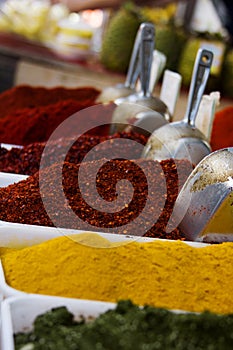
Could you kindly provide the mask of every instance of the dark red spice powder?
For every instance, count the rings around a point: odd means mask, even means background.
[[[24,85],[19,85],[0,93],[0,107],[1,105],[0,118],[5,116],[10,115],[19,109],[30,108],[41,106],[45,106],[50,104],[54,104],[60,101],[71,99],[75,101],[90,100],[95,101],[100,92],[100,91],[93,87],[67,88],[69,87],[55,87],[49,88],[36,86]]]
[[[114,160],[106,161],[103,165],[103,159],[94,161],[82,163],[85,181],[82,193],[78,182],[78,173],[80,165],[72,164],[67,162],[63,163],[63,188],[67,201],[57,198],[56,185],[58,181],[58,163],[42,170],[43,178],[43,183],[40,183],[42,193],[46,193],[46,197],[43,197],[43,201],[52,208],[53,213],[50,219],[43,204],[39,189],[39,172],[23,181],[0,189],[0,219],[4,221],[46,226],[53,226],[53,219],[59,219],[59,227],[81,229],[88,229],[87,223],[93,226],[93,231],[108,232],[110,228],[114,228],[114,233],[137,235],[139,230],[144,230],[148,221],[150,222],[154,212],[152,209],[156,208],[156,212],[160,213],[159,217],[155,217],[151,228],[145,231],[144,236],[172,239],[186,239],[178,228],[167,234],[165,229],[177,196],[179,189],[183,184],[190,172],[190,163],[184,160],[167,160],[160,162],[140,159],[136,162],[128,160]],[[95,185],[103,201],[114,203],[118,195],[122,203],[126,203],[122,211],[116,206],[116,211],[107,212],[101,209],[101,198],[97,209],[87,203],[84,198],[92,200]],[[148,184],[153,184],[154,188],[152,205],[150,205],[141,219],[140,214],[144,207],[148,193]],[[125,184],[121,185],[121,179],[127,179],[134,188],[134,194],[132,199],[128,204],[128,196],[125,190]],[[78,227],[76,221],[66,215],[67,204],[80,219]],[[164,175],[166,180],[167,193],[163,193]],[[130,232],[123,226],[129,222],[132,224]],[[93,173],[93,169],[99,169],[97,176]],[[116,194],[116,184],[120,185]],[[177,172],[177,165],[179,170],[179,178]],[[139,218],[137,223],[134,218]],[[145,169],[147,175],[143,174]]]
[[[129,144],[128,148],[127,146],[122,144],[121,139],[126,139],[133,140],[143,145],[147,143],[147,138],[141,134],[121,132],[113,135],[104,136],[90,135],[81,135],[74,143],[66,155],[66,146],[70,144],[71,140],[65,138],[59,139],[53,142],[50,142],[46,152],[50,164],[57,162],[57,156],[64,156],[66,161],[75,164],[80,163],[88,152],[96,146],[99,145],[99,147],[96,147],[91,160],[102,158],[102,152],[104,152],[105,157],[113,158],[117,158],[120,153],[121,158],[132,159],[140,158],[141,154],[140,149],[138,149]],[[28,175],[33,175],[39,170],[41,157],[46,143],[42,142],[40,143],[33,143],[21,148],[13,148],[8,151],[0,148],[0,171],[4,172]],[[111,143],[102,143],[108,139]]]
[[[210,143],[213,151],[224,148],[229,147],[233,147],[233,106],[229,106],[217,112],[216,112],[213,124]]]
[[[35,142],[40,142],[47,141],[53,132],[63,121],[79,111],[94,105],[94,100],[89,99],[77,101],[70,100],[61,101],[54,104],[18,110],[10,115],[8,115],[0,120],[0,136],[1,142],[20,145],[26,145]],[[115,106],[114,104],[108,104],[96,109],[96,112],[92,109],[90,113],[86,112],[82,114],[80,113],[77,120],[78,124],[73,126],[78,132],[79,125],[86,126],[91,128],[94,122],[101,118],[102,124],[107,125],[111,120],[112,113]],[[89,131],[90,134],[95,134],[99,135],[108,134],[109,127],[102,125]]]

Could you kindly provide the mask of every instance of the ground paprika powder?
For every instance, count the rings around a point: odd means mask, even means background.
[[[30,108],[52,104],[65,100],[70,99],[77,101],[88,100],[94,101],[97,97],[99,95],[100,91],[93,87],[83,87],[75,88],[61,87],[61,86],[49,88],[36,86],[24,85],[19,85],[0,93],[0,104],[1,108],[0,117],[1,118],[7,115],[10,115],[19,109]]]
[[[70,99],[47,105],[29,108],[19,109],[11,114],[6,116],[0,120],[0,140],[4,143],[20,145],[26,145],[35,142],[40,142],[47,141],[54,130],[65,120],[77,112],[88,108],[94,105],[95,103],[92,99],[88,99],[77,101]],[[78,115],[78,122],[74,127],[78,130],[79,125],[92,128],[93,122],[101,118],[102,124],[94,129],[89,131],[89,134],[108,134],[109,127],[105,126],[111,121],[112,112],[115,107],[114,103],[110,103],[94,110]]]
[[[224,148],[229,147],[233,147],[233,106],[229,106],[217,112],[216,112],[213,124],[211,139],[210,143],[213,151]]]

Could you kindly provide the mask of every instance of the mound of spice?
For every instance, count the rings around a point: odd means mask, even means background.
[[[216,112],[214,120],[213,125],[211,136],[211,142],[210,140],[211,146],[213,151],[224,148],[229,147],[233,147],[233,106],[232,106],[224,108],[220,111]]]
[[[47,141],[55,129],[65,120],[77,112],[85,109],[94,105],[94,101],[90,99],[77,101],[71,100],[66,100],[45,106],[41,106],[17,110],[10,115],[8,115],[4,118],[0,119],[0,132],[1,142],[19,145],[26,145],[35,142],[40,142]],[[110,123],[113,110],[116,106],[111,103],[107,105],[102,105],[94,111],[92,108],[90,112],[80,113],[75,121],[75,125],[72,125],[74,130],[78,130],[81,125],[87,129],[89,134],[93,133],[99,135],[104,134],[104,135],[108,134],[109,126],[106,125]],[[92,126],[97,119],[101,120],[101,125],[93,129]],[[69,137],[69,131],[64,130],[64,137],[68,135]]]
[[[90,100],[95,101],[100,92],[100,91],[93,87],[67,88],[69,87],[55,87],[51,88],[41,87],[26,85],[19,85],[0,93],[0,103],[1,107],[0,118],[14,114],[16,110],[21,109],[28,108],[32,108],[40,106],[45,106],[50,104],[54,104],[60,101],[71,99],[78,102],[85,100]]]
[[[69,350],[78,349],[82,350],[91,349],[100,349],[123,350],[155,349],[155,343],[157,350],[171,349],[176,350],[186,350],[191,348],[201,350],[214,349],[220,349],[229,350],[233,348],[233,314],[225,315],[217,315],[213,313],[207,312],[199,314],[189,313],[177,314],[165,309],[148,306],[140,307],[134,304],[129,300],[123,300],[118,302],[115,308],[105,312],[93,320],[89,321],[83,319],[76,321],[75,316],[64,306],[54,308],[41,315],[37,316],[33,324],[33,330],[28,333],[17,333],[14,337],[16,350],[20,350],[26,349],[26,345],[33,344],[36,349],[39,344],[44,344],[43,349]]]
[[[7,283],[13,288],[30,293],[61,296],[84,299],[114,302],[120,300],[129,299],[139,305],[149,305],[171,309],[180,309],[188,311],[201,312],[208,310],[220,314],[233,313],[232,286],[233,266],[232,262],[233,250],[233,243],[223,243],[219,245],[211,245],[198,248],[190,246],[186,242],[157,240],[151,242],[141,243],[134,241],[114,246],[114,242],[102,247],[88,245],[89,232],[85,241],[83,233],[75,238],[64,236],[52,239],[41,244],[29,247],[3,255],[1,260]]]
[[[11,222],[47,226],[54,226],[105,232],[112,232],[122,234],[143,235],[153,237],[176,239],[184,239],[183,234],[175,227],[170,233],[166,232],[166,226],[171,215],[172,210],[180,188],[184,183],[191,171],[189,162],[182,160],[175,161],[171,159],[160,162],[140,159],[132,161],[123,159],[107,160],[100,159],[76,164],[65,162],[62,168],[59,163],[54,164],[18,183],[0,189],[0,220]],[[80,168],[82,176],[80,181]],[[73,217],[70,212],[74,213]]]
[[[57,154],[66,156],[65,158],[67,162],[74,163],[80,163],[88,152],[99,144],[100,146],[95,148],[95,151],[92,156],[92,160],[100,158],[102,154],[98,151],[104,152],[105,157],[116,158],[119,153],[124,158],[134,159],[140,157],[141,153],[139,149],[124,145],[122,144],[120,139],[130,139],[143,145],[146,145],[147,138],[141,134],[121,132],[113,135],[104,136],[94,135],[81,135],[74,143],[66,155],[66,151],[67,145],[73,140],[64,138],[51,142],[47,145],[47,149],[46,153],[52,163],[57,161]],[[0,171],[3,172],[32,175],[39,171],[41,156],[45,148],[46,142],[37,142],[18,148],[13,147],[10,151],[0,147]],[[111,140],[110,144],[102,143],[107,140]]]
[[[1,143],[0,146],[0,157],[4,157],[7,156],[8,152],[8,150],[4,147],[1,146]]]

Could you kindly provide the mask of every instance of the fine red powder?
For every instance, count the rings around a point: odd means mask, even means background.
[[[65,87],[55,87],[51,88],[31,86],[27,85],[19,85],[0,93],[0,103],[1,109],[0,114],[0,118],[13,113],[17,110],[27,108],[31,108],[40,106],[44,106],[56,103],[60,101],[71,99],[75,101],[90,100],[95,101],[100,92],[100,91],[92,87],[69,88]]]
[[[88,108],[94,105],[94,101],[89,99],[77,101],[71,100],[60,101],[54,104],[50,104],[46,106],[41,106],[17,110],[12,114],[0,119],[0,138],[1,142],[10,144],[25,145],[35,142],[40,142],[47,141],[55,129],[65,120],[77,112]],[[101,109],[96,107],[96,111],[92,109],[91,112],[79,113],[78,118],[74,125],[69,128],[78,131],[79,125],[86,126],[86,129],[91,128],[94,122],[101,118],[102,124],[108,124],[110,122],[113,110],[116,106],[113,104],[106,105],[102,105]],[[101,125],[93,130],[89,130],[89,134],[103,135],[108,134],[109,127]],[[70,130],[64,130],[64,136],[69,135]]]
[[[213,124],[213,126],[210,143],[213,151],[228,147],[233,147],[233,106],[229,106],[231,107],[227,107],[220,111],[216,112]]]

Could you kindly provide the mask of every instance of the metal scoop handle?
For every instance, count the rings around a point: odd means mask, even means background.
[[[150,77],[153,58],[153,53],[155,45],[155,28],[153,24],[151,23],[143,23],[142,26],[142,38],[140,48],[140,67],[141,67],[140,71],[141,89],[141,93],[143,97],[148,97],[151,95],[150,90]]]
[[[125,83],[125,87],[130,88],[135,88],[136,82],[140,72],[139,57],[139,52],[142,39],[143,31],[143,24],[141,24],[138,30],[134,43],[133,50],[131,56],[129,65],[126,77]]]
[[[208,79],[213,59],[213,54],[211,51],[204,49],[199,49],[197,53],[193,70],[188,99],[187,107],[184,119],[184,121],[192,127],[196,126],[195,125],[195,121],[202,96],[204,92]]]

